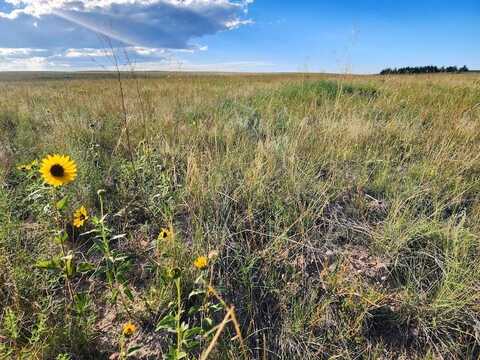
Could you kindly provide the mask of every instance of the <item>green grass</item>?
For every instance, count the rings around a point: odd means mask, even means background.
[[[477,74],[374,77],[311,75],[165,75],[123,79],[126,115],[123,111],[118,82],[112,78],[58,78],[0,82],[0,358],[35,359],[102,359],[141,347],[131,358],[179,358],[178,336],[190,336],[178,326],[183,322],[191,328],[219,325],[233,304],[245,347],[229,321],[208,357],[214,359],[368,359],[474,359],[479,356],[480,292],[479,238],[480,232],[480,78]],[[51,153],[69,154],[78,165],[78,179],[54,193],[35,172],[21,172],[15,167]],[[214,332],[196,338],[181,348],[189,358],[199,358],[211,342]],[[86,205],[91,217],[81,231],[71,231],[72,212],[80,205]],[[217,251],[207,270],[194,269],[194,258]],[[133,337],[121,336],[123,323],[133,321],[138,328]],[[161,228],[172,228],[174,235],[168,244],[157,239]],[[66,256],[74,257],[75,273],[66,276]],[[59,265],[47,271],[38,263],[56,259]],[[223,300],[202,292],[208,282]],[[61,228],[67,237],[62,244],[54,237]],[[101,188],[105,215],[103,219],[97,191]],[[57,210],[54,205],[65,195],[69,201]],[[102,242],[102,229],[107,229],[106,241]]]

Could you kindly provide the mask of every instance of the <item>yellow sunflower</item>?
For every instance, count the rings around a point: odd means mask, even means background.
[[[198,269],[201,270],[205,269],[208,265],[208,258],[204,256],[200,256],[196,258],[194,262],[194,266]]]
[[[85,222],[88,218],[88,213],[85,207],[83,206],[79,207],[74,213],[73,225],[78,228],[79,228],[84,225]]]
[[[134,334],[137,330],[137,326],[130,321],[123,325],[122,330],[123,335],[128,336],[130,336]]]
[[[166,240],[171,238],[172,236],[172,231],[167,228],[162,228],[159,233],[158,238],[160,240]]]
[[[41,161],[40,172],[44,181],[48,184],[56,187],[67,184],[71,182],[76,178],[77,172],[77,168],[75,163],[68,155],[49,155]]]

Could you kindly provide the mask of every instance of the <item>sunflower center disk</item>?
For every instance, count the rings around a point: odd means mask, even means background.
[[[65,172],[63,166],[59,165],[60,164],[56,164],[52,166],[50,170],[51,175],[52,175],[55,177],[63,177]]]

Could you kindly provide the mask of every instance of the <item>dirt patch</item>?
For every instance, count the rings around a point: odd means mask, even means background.
[[[370,310],[368,315],[364,322],[364,334],[366,338],[374,344],[381,343],[387,346],[390,350],[400,352],[408,349],[410,352],[415,351],[415,347],[417,343],[419,333],[413,323],[406,321],[400,310],[396,305],[386,305]]]

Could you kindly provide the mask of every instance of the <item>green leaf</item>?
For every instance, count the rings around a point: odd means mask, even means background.
[[[96,268],[95,267],[93,264],[85,262],[82,262],[77,265],[77,272],[82,273],[84,273],[92,271]]]
[[[37,261],[35,266],[41,269],[53,270],[57,270],[61,269],[60,261],[57,259],[54,259],[50,260],[39,260]]]
[[[209,310],[213,312],[217,312],[223,309],[224,309],[223,305],[219,303],[213,304],[212,303],[208,305]]]
[[[182,332],[186,332],[189,328],[189,324],[188,324],[184,322],[182,322],[180,326],[180,331]]]
[[[184,338],[186,339],[190,339],[194,337],[202,334],[203,333],[203,329],[200,327],[193,327],[193,328],[186,330],[184,334]]]
[[[68,202],[68,196],[66,196],[64,197],[56,203],[56,208],[61,211],[62,210],[65,208]]]
[[[134,301],[134,297],[130,289],[131,288],[125,287],[123,289],[124,294],[128,297],[129,300],[133,302]]]
[[[167,304],[167,308],[173,308],[177,305],[175,301],[171,301]]]
[[[127,258],[128,260],[128,256],[114,256],[116,257],[112,257],[112,262],[121,262],[126,260]]]
[[[156,327],[156,331],[165,330],[173,332],[175,332],[176,326],[176,319],[174,315],[173,314],[169,314],[160,320]]]
[[[179,358],[179,360],[187,357],[187,353],[182,351],[178,351],[176,354],[178,360]]]
[[[187,353],[183,351],[178,351],[176,348],[172,347],[171,347],[166,357],[167,360],[179,360],[187,357]]]
[[[67,276],[68,277],[72,277],[75,273],[74,259],[74,255],[72,254],[70,254],[66,256],[62,259],[65,261],[65,272]]]
[[[87,231],[80,234],[79,236],[85,236],[95,233],[99,232],[98,231],[97,229],[93,229],[88,231]]]
[[[60,244],[60,245],[65,243],[66,242],[68,238],[68,234],[66,232],[62,231],[60,231],[56,237],[55,235],[54,241],[55,243]]]
[[[135,355],[133,354],[135,353],[143,347],[141,346],[134,346],[130,347],[127,351],[127,356]]]
[[[185,343],[185,347],[189,350],[192,350],[200,346],[200,341],[196,340],[191,340]]]
[[[118,295],[118,291],[117,289],[113,289],[111,292],[111,299],[110,299],[112,304],[115,304],[117,300]]]
[[[188,315],[191,316],[199,312],[200,312],[201,306],[197,305],[190,307],[189,312],[188,310]]]
[[[109,284],[110,282],[110,284],[114,282],[114,277],[112,273],[112,271],[106,271],[106,277]]]
[[[190,291],[189,298],[189,299],[197,295],[205,294],[205,290],[203,289],[196,289],[191,292]]]
[[[209,328],[213,326],[213,320],[210,318],[207,317],[203,319],[203,322],[206,323],[207,327]]]

